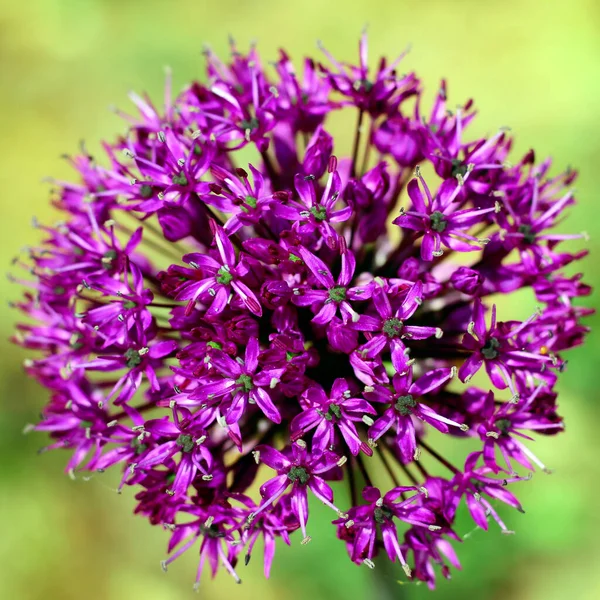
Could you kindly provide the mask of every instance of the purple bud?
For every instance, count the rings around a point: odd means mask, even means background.
[[[374,134],[374,145],[380,152],[392,155],[399,165],[407,167],[415,166],[422,158],[422,140],[421,125],[403,117],[395,117],[384,121],[376,130]]]
[[[285,304],[290,300],[292,293],[289,287],[285,282],[277,281],[265,282],[261,288],[260,296],[265,306],[270,309],[274,309]]]
[[[469,295],[474,295],[479,291],[484,280],[483,276],[479,272],[467,267],[459,267],[452,275],[450,280],[455,289]]]
[[[333,137],[320,126],[313,135],[309,144],[306,150],[302,168],[304,173],[312,175],[318,179],[324,174],[327,169],[328,165],[333,149]]]
[[[173,242],[178,241],[190,235],[192,228],[192,224],[188,213],[185,208],[176,206],[169,206],[159,209],[157,214],[159,223],[167,240]]]

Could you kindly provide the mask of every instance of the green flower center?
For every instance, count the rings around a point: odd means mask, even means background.
[[[451,173],[452,177],[456,177],[458,174],[464,177],[468,170],[468,166],[459,159],[454,159],[450,162],[452,163],[452,168]]]
[[[293,466],[290,470],[287,475],[288,479],[293,482],[299,481],[299,483],[303,485],[306,484],[310,477],[305,468],[296,466]]]
[[[496,359],[499,354],[498,349],[501,343],[497,339],[492,337],[488,339],[481,350],[482,355],[487,359],[490,360]]]
[[[332,421],[334,417],[340,419],[341,417],[341,410],[340,406],[333,403],[329,405],[327,412],[323,412],[317,409],[318,414],[324,418],[328,421]]]
[[[508,419],[497,419],[499,420],[495,421],[495,425],[503,434],[507,434],[511,427],[511,421]]]
[[[130,447],[134,450],[135,454],[138,455],[142,454],[146,450],[148,446],[140,441],[137,437],[136,437],[132,439],[130,443]]]
[[[246,120],[242,120],[240,123],[240,128],[244,130],[253,130],[258,128],[259,126],[259,122],[257,118],[255,117],[251,117],[251,118]]]
[[[339,419],[340,417],[341,419],[341,409],[339,405],[333,403],[329,405],[328,412],[329,415],[334,416]]]
[[[124,357],[126,360],[126,366],[131,369],[135,368],[141,364],[143,359],[138,350],[130,348],[125,352]]]
[[[140,189],[140,194],[144,199],[150,198],[153,194],[153,190],[151,186],[147,184],[143,184]]]
[[[78,350],[82,348],[84,344],[83,343],[84,338],[82,334],[78,332],[75,332],[71,337],[69,341],[69,346],[74,350]]]
[[[407,416],[412,414],[413,409],[417,406],[417,402],[410,393],[409,395],[401,396],[396,400],[395,406],[396,410],[403,416]]]
[[[233,279],[233,276],[226,267],[221,267],[217,272],[217,276],[216,278],[217,282],[221,284],[226,285],[230,284]]]
[[[236,384],[242,388],[246,392],[251,391],[254,387],[251,376],[243,374],[236,380]]]
[[[326,208],[320,205],[316,205],[318,206],[313,207],[310,209],[310,213],[314,216],[315,220],[320,221],[325,221],[327,218],[327,213]]]
[[[442,212],[438,211],[434,211],[430,216],[430,226],[432,230],[441,233],[446,229],[447,225],[446,217]]]
[[[329,299],[334,302],[339,303],[345,300],[347,291],[345,287],[341,286],[335,286],[329,290]]]
[[[182,452],[188,453],[192,451],[194,447],[194,441],[192,436],[186,434],[182,434],[177,437],[176,443],[182,450]]]
[[[532,232],[532,227],[529,225],[520,225],[517,231],[523,235],[523,241],[527,244],[534,244],[536,240],[535,233]]]
[[[391,510],[384,506],[376,507],[374,511],[374,518],[377,523],[382,524],[389,520],[393,518],[393,514]]]
[[[203,535],[210,538],[221,538],[225,536],[225,534],[218,530],[217,526],[213,525],[206,527],[205,525],[201,525],[200,530]]]
[[[188,186],[188,181],[184,173],[182,172],[178,175],[174,175],[172,178],[172,183],[176,185],[184,186]]]
[[[385,321],[383,325],[383,332],[390,338],[395,338],[400,336],[403,328],[403,323],[400,319],[396,318],[392,318]]]
[[[256,208],[257,204],[257,199],[252,196],[249,196],[249,195],[245,197],[245,204],[250,207],[252,208]]]
[[[113,249],[106,251],[100,260],[104,269],[109,270],[113,268],[113,263],[118,257],[118,252]]]
[[[362,80],[357,80],[354,85],[355,90],[358,91],[363,91],[367,93],[369,93],[372,89],[374,84],[368,80],[366,79],[360,79]]]

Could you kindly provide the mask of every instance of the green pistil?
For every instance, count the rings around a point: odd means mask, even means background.
[[[94,424],[90,421],[84,420],[85,421],[81,421],[81,427],[83,427],[85,429],[89,428]]]
[[[204,536],[211,538],[221,538],[225,536],[225,534],[219,531],[215,525],[211,525],[209,528],[204,525],[200,525],[200,530]]]
[[[124,357],[126,360],[126,366],[131,369],[132,369],[140,365],[142,361],[142,356],[137,350],[130,348],[125,352]]]
[[[328,412],[327,414],[332,418],[334,415],[337,419],[341,418],[341,410],[340,406],[333,403],[329,405]]]
[[[172,183],[176,185],[184,186],[188,186],[188,181],[184,173],[182,172],[178,175],[174,175],[172,178]]]
[[[310,477],[306,470],[302,467],[293,466],[290,470],[287,475],[288,479],[293,482],[299,481],[299,483],[303,485],[306,484]]]
[[[194,447],[194,441],[192,436],[186,434],[182,434],[177,437],[176,444],[181,448],[183,453],[188,453],[192,451]]]
[[[295,255],[291,253],[290,252],[288,259],[293,262],[302,262],[302,259]]]
[[[432,230],[441,233],[446,229],[447,225],[446,217],[442,212],[438,211],[434,211],[430,216],[430,225]]]
[[[293,360],[296,357],[300,355],[300,353],[295,353],[288,351],[286,351],[286,360],[289,361]]]
[[[235,381],[236,385],[242,387],[245,392],[250,392],[254,387],[251,376],[243,374]]]
[[[206,344],[211,348],[219,350],[222,350],[222,344],[221,344],[217,342],[210,341]]]
[[[399,397],[396,402],[395,405],[396,410],[403,416],[407,416],[412,414],[412,410],[416,407],[417,403],[411,394]]]
[[[453,178],[459,175],[464,177],[468,170],[468,166],[459,159],[454,159],[450,162],[452,162],[452,167],[451,174]]]
[[[403,328],[403,323],[400,319],[396,318],[392,318],[385,321],[383,327],[383,332],[390,338],[395,338],[400,336]]]
[[[147,445],[141,442],[140,441],[137,437],[136,437],[131,440],[130,446],[134,451],[136,455],[139,455],[143,453],[148,447]]]
[[[356,82],[355,87],[356,91],[363,91],[367,93],[369,93],[372,89],[374,84],[368,80],[366,79],[361,79]]]
[[[520,225],[517,231],[523,235],[523,241],[527,244],[534,244],[536,240],[535,233],[532,233],[532,227],[529,225]]]
[[[337,405],[333,403],[329,405],[327,412],[324,412],[317,408],[317,412],[320,416],[328,421],[333,421],[334,417],[338,419],[341,418],[341,408]]]
[[[216,278],[217,282],[221,284],[226,285],[230,284],[233,279],[233,277],[226,267],[221,267],[217,272],[217,276]]]
[[[491,360],[496,359],[499,353],[497,349],[500,345],[500,343],[497,339],[492,337],[488,339],[482,348],[481,353],[486,359]]]
[[[84,344],[83,343],[84,338],[82,334],[78,332],[75,332],[71,337],[69,341],[69,346],[74,350],[78,350],[82,348]]]
[[[334,286],[333,288],[329,289],[328,294],[329,292],[329,299],[335,303],[339,303],[345,300],[347,291],[345,287],[341,286]]]
[[[310,209],[310,213],[314,216],[315,220],[320,221],[325,221],[327,218],[327,213],[326,208],[320,205],[316,205],[318,206],[313,207]]]
[[[140,194],[144,199],[150,198],[153,194],[153,190],[151,186],[147,184],[143,184],[140,189]]]
[[[118,252],[115,250],[108,250],[102,257],[101,262],[104,269],[109,270],[113,268],[113,263],[118,257]]]
[[[384,506],[380,507],[376,507],[374,511],[374,517],[376,522],[380,524],[384,523],[388,520],[393,518],[393,513],[389,509]]]
[[[246,120],[242,120],[240,123],[240,128],[245,131],[246,130],[253,130],[258,128],[259,126],[259,120],[254,117],[249,118],[251,119]]]
[[[249,195],[245,197],[245,204],[250,207],[254,209],[257,205],[257,199],[252,196],[249,196]]]
[[[508,419],[500,419],[496,421],[495,420],[495,425],[503,434],[507,434],[511,427],[511,421]]]
[[[136,307],[137,306],[135,302],[133,301],[128,300],[123,303],[124,308],[127,309],[131,309]]]

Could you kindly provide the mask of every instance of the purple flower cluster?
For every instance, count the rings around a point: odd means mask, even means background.
[[[25,361],[27,370],[51,395],[36,430],[50,432],[52,447],[72,450],[67,473],[100,472],[116,464],[123,469],[121,486],[135,486],[138,512],[171,531],[166,566],[192,546],[199,548],[198,584],[206,561],[214,574],[220,564],[238,581],[240,556],[248,563],[258,539],[264,540],[264,572],[268,577],[278,537],[289,545],[291,533],[299,528],[303,545],[310,541],[309,496],[331,508],[333,524],[352,561],[372,568],[379,553],[400,564],[407,575],[434,585],[436,569],[448,578],[450,566],[460,567],[451,542],[461,541],[453,526],[463,499],[476,525],[486,530],[491,522],[506,533],[501,504],[522,510],[507,486],[543,464],[531,449],[531,432],[552,436],[563,429],[553,388],[565,363],[561,351],[582,343],[587,331],[580,319],[591,312],[574,301],[591,290],[566,268],[586,253],[564,251],[560,242],[582,236],[557,234],[554,228],[574,201],[570,188],[576,173],[550,174],[550,160],[537,163],[532,150],[516,163],[507,160],[512,141],[505,130],[487,138],[468,139],[466,132],[475,115],[471,102],[449,111],[443,82],[429,112],[422,107],[421,81],[413,74],[399,75],[396,61],[368,68],[366,37],[361,38],[359,65],[342,64],[326,51],[323,65],[307,58],[299,75],[283,51],[276,63],[263,66],[254,46],[245,54],[234,47],[229,64],[207,51],[207,83],[193,82],[173,101],[168,81],[164,110],[157,110],[148,98],[131,95],[140,114],[129,117],[127,134],[106,145],[102,162],[85,153],[69,159],[79,176],[78,183],[55,181],[51,201],[66,217],[54,227],[42,226],[43,246],[30,251],[28,291],[17,307],[28,317],[13,339],[42,356]],[[530,289],[540,308],[524,322],[496,315],[495,298],[524,288]],[[431,429],[477,449],[458,467],[432,445]],[[328,118],[342,110],[358,121],[351,147],[333,141]],[[334,498],[333,480],[344,480],[350,492]],[[476,374],[479,387],[467,385]]]

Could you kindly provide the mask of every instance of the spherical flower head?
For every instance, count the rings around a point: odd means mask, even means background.
[[[26,270],[24,299],[15,305],[28,319],[18,326],[13,341],[37,353],[25,361],[26,372],[49,391],[40,422],[27,428],[49,433],[52,447],[71,451],[66,471],[73,477],[117,466],[122,470],[121,484],[136,490],[137,512],[171,533],[163,569],[192,546],[199,552],[198,587],[207,560],[214,574],[220,564],[239,584],[240,555],[248,566],[257,540],[264,539],[264,574],[271,574],[277,540],[310,542],[309,495],[332,511],[333,532],[346,544],[351,562],[374,568],[376,555],[397,563],[405,575],[434,587],[436,570],[446,577],[460,565],[454,523],[461,504],[481,530],[494,526],[508,534],[501,513],[522,506],[508,486],[530,478],[516,472],[550,471],[531,448],[532,435],[553,435],[563,430],[554,387],[566,363],[563,352],[583,342],[588,329],[581,320],[592,312],[577,301],[591,292],[580,274],[566,276],[563,269],[586,254],[565,252],[561,242],[584,237],[555,230],[575,201],[570,188],[575,172],[549,177],[550,160],[537,164],[532,153],[506,162],[512,141],[504,129],[485,139],[468,136],[475,115],[472,100],[449,112],[445,81],[429,110],[421,100],[422,85],[416,74],[398,75],[400,58],[369,67],[366,33],[360,39],[358,64],[341,63],[325,50],[322,62],[307,57],[298,73],[283,50],[273,69],[264,67],[254,45],[246,54],[234,46],[228,63],[206,49],[206,82],[193,82],[173,99],[169,77],[164,108],[158,110],[149,98],[132,94],[137,116],[126,115],[128,134],[104,145],[105,157],[75,156],[69,159],[78,176],[76,183],[54,182],[53,203],[64,215],[56,226],[39,225],[45,242],[16,265]],[[524,321],[507,312],[497,298],[524,288],[536,298],[540,308]],[[456,466],[428,438],[433,428],[464,449],[465,463]],[[341,110],[356,126],[350,148],[331,134],[330,116]],[[330,481],[345,480],[350,495],[335,497]],[[475,374],[490,380],[482,389],[469,383]]]

